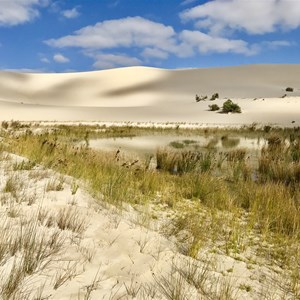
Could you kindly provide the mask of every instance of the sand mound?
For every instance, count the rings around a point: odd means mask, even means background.
[[[123,68],[93,72],[54,74],[24,74],[9,72],[0,72],[0,119],[39,120],[71,120],[134,121],[171,121],[209,123],[249,123],[256,122],[288,124],[297,117],[300,111],[299,101],[300,91],[300,65],[246,65],[248,66],[202,69],[174,70],[166,70],[142,67]],[[215,92],[219,93],[221,99],[214,102],[221,106],[225,98],[233,98],[240,102],[244,114],[231,116],[208,112],[208,102],[195,103],[195,94],[211,96]],[[288,87],[293,87],[294,91],[290,94],[284,90]],[[281,99],[284,94],[288,94],[287,98]],[[259,101],[253,102],[254,98],[258,97]]]

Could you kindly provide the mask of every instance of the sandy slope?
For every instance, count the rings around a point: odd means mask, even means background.
[[[0,72],[0,119],[39,120],[57,120],[139,121],[172,121],[208,123],[250,123],[254,122],[275,123],[287,125],[297,118],[300,112],[300,65],[246,65],[248,66],[202,69],[176,70],[168,70],[140,67],[124,68],[92,72],[57,74],[25,74],[9,72]],[[239,115],[224,115],[207,111],[209,102],[195,103],[195,94],[211,96],[215,91],[220,94],[221,99],[215,102],[222,106],[225,97],[235,99],[242,106],[243,114]],[[294,93],[288,93],[289,97],[281,99],[289,85],[294,88]],[[253,101],[254,97],[259,100]]]
[[[199,255],[199,260],[195,260],[180,253],[176,244],[176,240],[168,239],[159,233],[163,223],[152,223],[143,211],[138,212],[129,206],[122,209],[117,209],[91,197],[84,189],[79,188],[75,194],[71,192],[75,179],[55,173],[38,165],[29,170],[14,170],[13,165],[27,160],[19,156],[4,153],[0,154],[0,231],[1,235],[0,278],[0,299],[45,299],[62,300],[137,299],[141,300],[150,299],[172,299],[166,296],[166,291],[177,290],[181,295],[180,299],[202,299],[204,291],[210,295],[211,299],[219,299],[223,296],[222,288],[228,287],[234,291],[235,299],[290,299],[284,297],[285,293],[279,289],[283,287],[283,278],[276,274],[281,269],[268,267],[265,263],[254,264],[251,268],[243,261],[225,255],[208,253]],[[202,287],[197,289],[182,277],[176,277],[182,274],[178,270],[187,272],[192,265],[197,265],[198,283]],[[21,277],[15,277],[19,270],[24,270],[24,262],[34,262],[35,258],[37,262],[31,272],[21,273]],[[61,213],[71,216],[68,222],[59,221]],[[25,252],[27,239],[31,239],[30,252]],[[160,208],[162,214],[170,214],[165,205]],[[74,229],[76,224],[83,224],[83,230]],[[12,252],[16,240],[19,251]],[[246,291],[240,286],[250,286],[252,291]],[[8,181],[13,188],[7,190]],[[42,256],[37,254],[41,246]],[[58,182],[62,182],[61,188],[57,187]],[[70,223],[63,229],[63,223]],[[36,247],[34,242],[39,243]]]

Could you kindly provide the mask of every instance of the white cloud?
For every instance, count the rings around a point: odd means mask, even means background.
[[[150,57],[161,59],[167,59],[169,54],[166,52],[156,48],[145,48],[142,53],[142,56],[149,58]]]
[[[0,17],[0,26],[11,26],[20,24],[28,22],[39,16],[39,12],[36,6],[41,6],[49,4],[47,0],[1,0]]]
[[[118,0],[111,2],[108,6],[108,7],[113,8],[117,7],[120,3],[120,0]]]
[[[99,69],[108,69],[118,67],[124,67],[141,65],[142,61],[139,59],[134,57],[130,57],[126,55],[105,54],[102,53],[98,54],[92,53],[86,54],[86,55],[91,57],[96,61],[93,65],[94,68]]]
[[[228,52],[248,55],[252,55],[258,53],[258,48],[251,46],[245,41],[241,40],[229,39],[221,37],[216,37],[197,31],[184,30],[180,34],[180,38],[185,46],[189,46],[193,49],[195,48],[198,52],[203,53],[228,53]]]
[[[300,1],[296,0],[260,0],[256,1],[248,0],[214,0],[185,11],[180,15],[183,21],[194,21],[197,27],[207,30],[210,34],[217,35],[224,35],[226,31],[245,31],[250,34],[262,34],[274,32],[279,28],[286,30],[291,30],[300,26]]]
[[[266,45],[268,47],[272,49],[276,49],[280,47],[289,47],[295,45],[294,43],[289,41],[283,40],[277,40],[273,41],[267,41],[262,43],[262,45]]]
[[[50,62],[48,58],[42,57],[40,60],[41,62],[49,64]]]
[[[4,71],[12,72],[25,73],[46,73],[50,71],[46,71],[48,70],[41,68],[43,69],[37,69],[25,68],[13,69],[9,69],[3,68]]]
[[[57,55],[56,53],[53,57],[53,60],[58,63],[66,63],[70,61],[67,57],[59,53]]]
[[[197,1],[198,0],[185,0],[180,4],[184,6],[184,5],[188,5],[193,3]]]
[[[67,47],[76,47],[88,49],[105,49],[123,47],[127,48],[132,47],[156,47],[163,50],[167,50],[176,45],[175,37],[175,33],[172,27],[168,26],[145,19],[141,17],[127,17],[129,18],[105,21],[92,26],[87,26],[75,32],[71,35],[65,36],[58,39],[51,39],[45,42],[51,46],[60,48]]]
[[[64,10],[62,13],[62,15],[66,18],[70,19],[78,17],[80,14],[77,7],[76,7],[74,8],[73,8],[69,10]]]
[[[56,39],[51,39],[44,42],[55,48],[75,47],[84,49],[83,53],[88,56],[94,58],[94,68],[109,68],[121,66],[139,65],[151,58],[157,60],[167,59],[170,55],[174,55],[178,57],[190,57],[197,54],[218,53],[233,53],[243,55],[254,55],[265,49],[280,47],[290,45],[288,41],[280,41],[262,42],[251,44],[244,40],[215,34],[222,31],[222,26],[217,23],[212,33],[210,30],[183,30],[177,33],[172,27],[159,23],[151,21],[141,17],[130,17],[122,19],[110,20],[106,21],[82,28],[72,34]],[[139,50],[139,57],[131,57],[127,55],[116,53],[114,51],[122,51],[123,48],[127,54],[126,49],[134,49],[135,54]],[[200,20],[203,28],[211,25],[211,20],[207,19]],[[109,54],[101,51],[109,49]],[[213,3],[220,0],[216,0],[208,3]],[[100,50],[101,52],[97,54],[96,50]],[[231,2],[235,0],[225,0]]]

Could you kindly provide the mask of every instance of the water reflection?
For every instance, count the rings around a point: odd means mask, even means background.
[[[251,152],[255,151],[260,151],[263,146],[267,143],[265,139],[261,138],[254,138],[234,136],[210,137],[212,136],[185,136],[163,135],[147,135],[143,136],[112,138],[103,138],[90,140],[89,144],[91,148],[112,151],[116,151],[119,149],[124,152],[141,155],[155,155],[158,148],[168,148],[180,151],[181,150],[212,150],[214,149],[218,151],[242,148],[249,150]]]

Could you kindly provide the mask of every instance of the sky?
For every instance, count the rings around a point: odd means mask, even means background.
[[[247,64],[300,63],[300,0],[119,0],[0,0],[0,69],[34,72],[67,72],[99,70],[131,66],[145,66],[171,69],[188,68],[201,68],[231,66]]]

